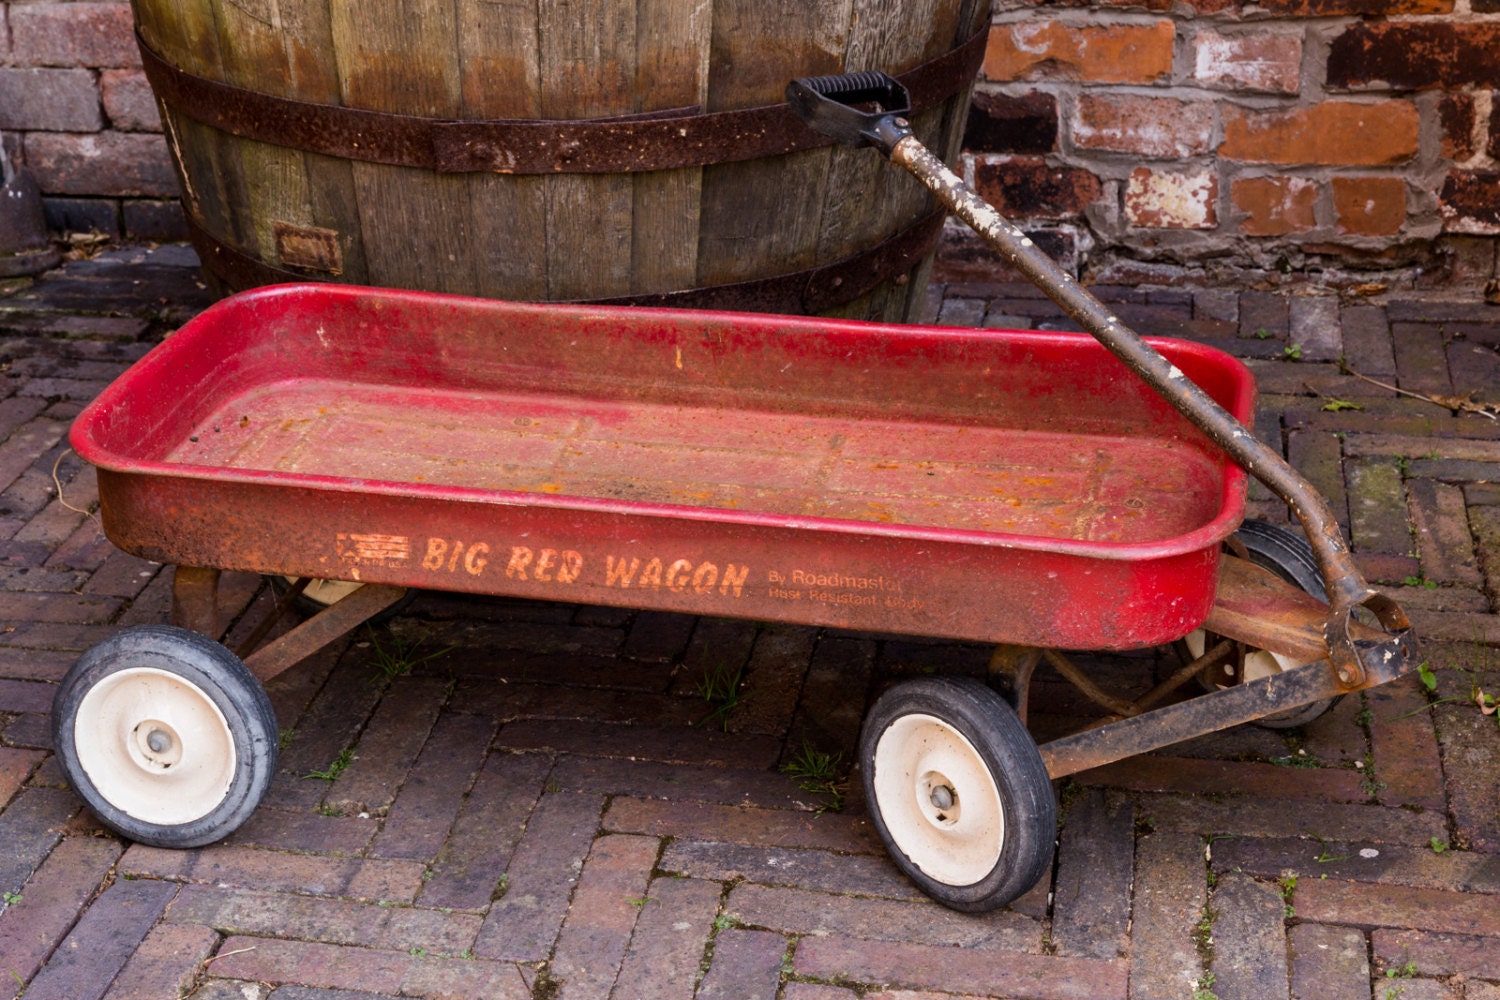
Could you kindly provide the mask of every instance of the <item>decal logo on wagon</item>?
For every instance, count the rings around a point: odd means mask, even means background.
[[[337,533],[336,538],[337,553],[343,562],[358,565],[368,565],[392,567],[405,566],[411,556],[410,537],[382,534]]]

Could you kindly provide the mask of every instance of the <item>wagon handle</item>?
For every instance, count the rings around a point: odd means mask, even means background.
[[[1325,640],[1340,683],[1350,690],[1365,686],[1368,671],[1387,679],[1415,654],[1409,620],[1397,603],[1371,588],[1356,567],[1331,507],[1311,484],[1111,312],[936,157],[915,136],[905,115],[910,103],[901,84],[884,73],[868,72],[842,77],[802,78],[789,83],[786,94],[789,105],[809,126],[847,145],[874,145],[885,157],[917,176],[940,201],[1227,454],[1290,506],[1300,521],[1316,556],[1332,609],[1325,625]],[[1369,608],[1389,635],[1381,641],[1356,640],[1351,632],[1354,608]],[[875,104],[874,110],[860,109],[859,104]]]

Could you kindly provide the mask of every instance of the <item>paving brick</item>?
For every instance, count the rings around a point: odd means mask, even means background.
[[[374,857],[426,859],[436,856],[482,763],[495,727],[491,721],[470,716],[452,715],[440,718],[400,791],[372,848]]]
[[[1302,922],[1291,928],[1288,934],[1290,948],[1291,1000],[1367,1000],[1370,996],[1370,969],[1364,935],[1356,930]]]
[[[658,878],[653,880],[615,984],[615,995],[622,997],[652,997],[656,1000],[692,1000],[701,971],[701,964],[712,932],[722,890],[718,883],[688,879]]]
[[[294,729],[296,737],[283,748],[278,761],[278,772],[264,800],[266,804],[287,808],[312,808],[327,794],[336,794],[326,781],[306,777],[313,771],[326,771],[345,749],[351,748],[381,695],[371,672],[357,670],[346,662],[335,669],[302,718],[282,714],[278,705],[278,720],[284,728]]]
[[[783,993],[783,1000],[855,1000],[857,994],[851,989],[820,984],[797,982],[789,982]],[[882,992],[878,994],[865,994],[873,1000],[926,1000],[907,991],[901,991],[897,993]]]
[[[793,961],[795,975],[950,992],[981,992],[1041,1000],[1108,1000],[1127,997],[1125,962],[1017,954],[997,963],[994,953],[838,938],[806,938],[800,942]]]
[[[1134,843],[1134,812],[1132,803],[1122,796],[1110,795],[1098,789],[1089,789],[1074,800],[1064,813],[1058,855],[1052,933],[1056,954],[1063,956],[1111,959],[1127,953]]]
[[[819,814],[810,811],[766,810],[701,803],[617,797],[612,801],[603,821],[604,828],[616,831],[757,845],[816,848],[852,853],[883,853],[883,848],[873,830],[864,818],[829,812]]]
[[[1203,968],[1191,935],[1201,918],[1207,895],[1203,866],[1203,842],[1198,836],[1160,831],[1137,840],[1135,870],[1135,902],[1130,930],[1133,975],[1130,984],[1130,1000],[1152,1000],[1170,997],[1174,1000],[1191,991]]]
[[[27,996],[44,1000],[95,1000],[106,995],[111,982],[140,945],[177,891],[174,884],[141,880],[115,882],[90,906],[27,988]]]
[[[332,944],[362,945],[397,951],[417,950],[457,956],[471,945],[481,922],[480,916],[421,908],[388,906],[311,896],[291,896],[281,893],[223,889],[205,885],[186,885],[166,915],[173,924],[208,927],[227,934],[278,936]]]
[[[562,998],[608,998],[625,955],[636,921],[647,898],[647,887],[661,844],[654,838],[615,834],[596,839],[583,866],[570,910],[561,930],[549,968],[551,976],[562,983]]]
[[[783,960],[788,950],[788,941],[780,935],[765,931],[727,928],[716,935],[712,962],[696,995],[707,1000],[775,1000],[782,975]]]
[[[1396,361],[1398,385],[1403,389],[1414,392],[1444,395],[1452,394],[1452,385],[1447,366],[1442,331],[1434,325],[1392,321],[1392,343]]]
[[[160,564],[121,552],[114,552],[107,556],[82,589],[85,594],[109,596],[136,600],[147,587],[161,575],[163,568]]]
[[[257,937],[231,936],[223,942],[214,961],[214,975],[272,983],[288,983],[316,987],[397,994],[416,959],[408,954],[364,948]]]
[[[4,806],[19,789],[36,768],[45,755],[36,751],[4,747],[0,747],[0,809]]]
[[[1500,931],[1500,910],[1492,896],[1377,884],[1343,882],[1331,880],[1299,880],[1295,901],[1299,917],[1316,922],[1366,927],[1387,927],[1425,930],[1439,933],[1495,935]]]
[[[552,769],[552,759],[542,755],[496,753],[487,759],[448,837],[437,854],[421,896],[423,905],[459,909],[485,909],[491,902]],[[597,791],[559,780],[563,790]]]
[[[427,997],[436,1000],[470,1000],[477,997],[493,1000],[533,1000],[533,988],[527,978],[528,969],[510,963],[467,960],[440,959],[428,956],[417,956],[411,963],[402,984],[401,995]]]
[[[559,758],[552,778],[563,789],[598,792],[641,799],[656,798],[780,809],[807,808],[808,793],[801,791],[787,775],[778,772],[571,756]]]
[[[670,662],[681,656],[686,647],[695,626],[695,619],[691,616],[662,612],[647,611],[637,615],[621,649],[621,653],[627,658],[649,662]]]
[[[1228,875],[1218,881],[1209,904],[1213,912],[1213,990],[1224,1000],[1282,1000],[1287,996],[1289,975],[1284,917],[1285,904],[1278,886],[1235,875]]]
[[[7,905],[0,915],[0,954],[3,958],[3,972],[11,972],[29,981],[76,921],[79,913],[104,881],[123,848],[113,839],[69,836],[59,844],[26,883],[5,890],[20,893],[20,901]]]
[[[230,888],[304,892],[319,895],[347,895],[397,902],[412,902],[419,887],[423,866],[417,863],[380,861],[374,862],[235,847],[218,846],[192,851],[176,851],[133,845],[121,860],[120,869],[123,874],[200,882]]]
[[[13,797],[0,815],[0,891],[18,891],[53,849],[67,824],[78,812],[80,804],[69,790],[32,787],[24,789]]]
[[[511,860],[505,894],[492,906],[475,946],[476,953],[484,957],[522,961],[540,961],[549,955],[569,904],[576,879],[597,830],[604,803],[600,796],[557,792],[542,797]]]
[[[1445,804],[1441,758],[1430,715],[1425,710],[1428,700],[1419,690],[1414,676],[1369,690],[1365,695],[1371,716],[1370,731],[1375,775],[1384,785],[1379,794],[1381,801],[1388,804],[1441,810]]]
[[[697,763],[748,769],[769,767],[776,761],[781,749],[780,742],[770,738],[693,729],[657,729],[620,725],[601,725],[591,721],[569,720],[525,720],[504,725],[496,737],[495,746],[520,751],[556,751],[608,757],[641,758],[669,763]]]
[[[1228,838],[1214,841],[1213,859],[1215,869],[1226,872],[1237,870],[1263,878],[1277,878],[1290,869],[1311,878],[1457,892],[1494,894],[1500,889],[1500,873],[1484,854],[1446,849],[1441,853],[1434,852],[1429,844],[1372,846],[1368,843],[1321,840],[1309,836],[1299,839]]]
[[[1350,528],[1354,547],[1359,551],[1396,555],[1407,555],[1413,546],[1403,481],[1399,469],[1388,459],[1366,459],[1350,458],[1345,460],[1345,471],[1349,492]]]
[[[111,1000],[156,1000],[183,996],[193,986],[202,964],[219,940],[218,934],[209,927],[158,925],[150,931],[111,985],[108,994]]]
[[[221,842],[227,846],[257,847],[274,850],[348,856],[355,856],[364,851],[378,828],[379,821],[371,817],[325,815],[321,813],[295,811],[262,806],[240,827]]]
[[[1362,776],[1352,771],[1329,768],[1295,768],[1271,764],[1189,759],[1141,755],[1078,774],[1077,778],[1082,784],[1120,787],[1143,791],[1224,794],[1229,793],[1260,797],[1337,802],[1363,802],[1369,797],[1361,786]]]
[[[727,915],[744,924],[802,936],[829,936],[1016,952],[1042,953],[1042,923],[1006,908],[982,914],[959,914],[929,902],[916,903],[837,896],[807,890],[743,884],[732,889],[724,908]]]
[[[798,710],[788,734],[780,763],[785,763],[808,747],[827,753],[842,754],[843,761],[853,761],[863,714],[864,700],[861,696],[870,684],[875,650],[873,644],[865,640],[824,636],[819,642],[807,673]]]
[[[1473,586],[1482,582],[1473,548],[1462,492],[1458,487],[1425,479],[1412,479],[1408,481],[1409,506],[1419,558],[1426,578],[1440,582],[1452,582]]]
[[[1298,431],[1288,435],[1288,461],[1325,497],[1341,524],[1347,524],[1347,496],[1344,485],[1341,441],[1333,434],[1320,432]]]
[[[1211,799],[1145,794],[1138,797],[1138,815],[1161,830],[1187,830],[1204,833],[1233,832],[1242,836],[1297,837],[1315,834],[1329,840],[1365,841],[1377,844],[1426,844],[1432,836],[1447,837],[1447,826],[1442,815],[1371,805],[1353,805],[1316,802],[1244,800],[1215,801]]]
[[[663,871],[717,881],[745,880],[759,884],[782,885],[830,893],[847,893],[905,900],[926,899],[894,867],[887,859],[868,856],[849,857],[816,850],[739,845],[700,841],[678,840],[670,843],[664,851],[659,866]]]
[[[1372,954],[1382,964],[1390,969],[1415,959],[1424,975],[1460,975],[1486,979],[1500,979],[1500,955],[1495,951],[1493,937],[1402,929],[1376,929],[1370,933]]]
[[[1339,320],[1339,300],[1333,296],[1293,296],[1289,303],[1289,333],[1292,344],[1300,347],[1302,359],[1313,361],[1337,360],[1343,353],[1342,332]]]

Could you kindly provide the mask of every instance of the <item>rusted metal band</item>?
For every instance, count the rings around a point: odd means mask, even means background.
[[[688,107],[639,115],[569,121],[521,119],[485,120],[446,120],[394,114],[300,101],[244,89],[183,71],[152,51],[138,34],[145,72],[156,95],[169,109],[236,136],[341,158],[433,170],[440,173],[488,172],[518,174],[643,172],[748,160],[828,145],[833,142],[803,124],[785,104],[707,113]],[[987,30],[981,30],[960,46],[897,77],[911,93],[914,115],[931,108],[959,93],[974,80],[983,57]]]
[[[763,278],[668,292],[571,301],[575,304],[620,305],[785,313],[817,313],[847,304],[889,279],[899,279],[937,246],[946,213],[939,209],[876,245],[823,266]],[[329,275],[268,264],[226,243],[204,228],[190,213],[186,213],[189,236],[205,268],[234,289],[274,284],[327,279]]]

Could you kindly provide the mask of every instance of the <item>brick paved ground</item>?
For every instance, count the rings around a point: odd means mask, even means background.
[[[172,571],[115,551],[97,530],[93,473],[65,450],[64,433],[79,407],[166,330],[206,304],[182,248],[121,250],[0,291],[0,892],[0,997],[67,998],[350,1000],[355,997],[925,999],[947,997],[1188,999],[1196,984],[1222,998],[1498,1000],[1500,981],[1500,727],[1465,700],[1474,685],[1499,687],[1500,425],[1341,375],[1333,359],[1413,392],[1500,399],[1500,308],[1391,294],[1362,301],[1258,291],[1099,289],[1142,331],[1208,340],[1251,360],[1263,390],[1259,433],[1280,445],[1346,517],[1360,562],[1412,611],[1438,686],[1429,697],[1416,679],[1345,701],[1304,730],[1235,729],[1064,782],[1060,849],[1052,876],[1008,910],[972,918],[927,903],[886,861],[854,792],[839,812],[777,770],[807,745],[849,757],[866,700],[890,677],[935,670],[979,673],[988,652],[976,646],[584,607],[423,595],[404,616],[277,679],[271,691],[286,741],[281,770],[260,813],[226,843],[182,853],[131,846],[101,831],[66,788],[47,744],[50,692],[79,652],[123,625],[166,620]],[[930,300],[946,323],[1061,326],[1054,309],[1024,286],[946,286]],[[1055,676],[1042,675],[1036,692],[1037,726],[1058,727],[1085,711]],[[1149,681],[1158,656],[1082,657],[1109,687]],[[707,674],[742,671],[743,696],[715,729],[700,690]],[[439,654],[405,675],[385,677],[376,659],[399,642]],[[234,582],[237,606],[266,600],[250,578]],[[335,782],[312,778],[349,750],[353,759]],[[1259,493],[1254,512],[1280,521],[1285,515]]]

